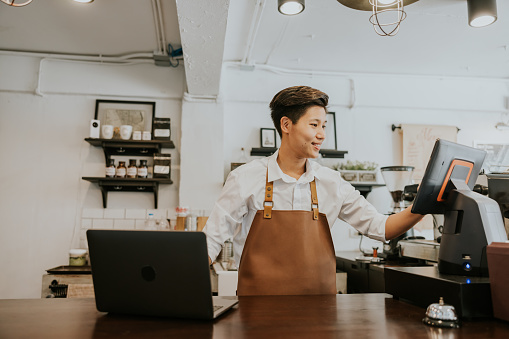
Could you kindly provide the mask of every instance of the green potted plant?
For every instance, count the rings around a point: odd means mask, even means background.
[[[377,181],[377,172],[378,164],[374,162],[366,161],[363,162],[359,161],[351,161],[349,160],[345,163],[339,163],[333,166],[333,169],[339,171],[343,179],[347,181],[352,182],[373,183]]]

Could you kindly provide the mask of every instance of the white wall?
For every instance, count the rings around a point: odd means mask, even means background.
[[[289,73],[282,75],[265,70],[241,71],[234,66],[226,67],[222,80],[225,106],[225,158],[224,169],[226,175],[240,148],[260,147],[259,129],[263,127],[273,127],[268,103],[278,91],[289,86],[306,85],[320,89],[330,95],[329,110],[336,113],[338,149],[348,151],[344,160],[375,161],[379,166],[402,165],[402,155],[401,136],[398,131],[392,133],[391,124],[399,125],[403,123],[422,124],[451,125],[459,127],[458,142],[472,147],[474,140],[509,142],[509,132],[496,130],[493,126],[501,119],[509,120],[506,102],[509,92],[509,82],[497,80],[446,78],[419,76],[388,76],[349,74],[303,75]],[[353,250],[358,248],[359,238],[349,231],[351,227],[342,222],[337,222],[333,229],[333,239],[336,250]],[[381,213],[388,213],[392,199],[385,187],[375,188],[367,197]],[[363,249],[370,251],[373,245],[381,247],[381,243],[368,240],[363,242]],[[332,166],[344,159],[322,159],[323,165]],[[384,183],[380,175],[378,181]]]
[[[160,185],[159,209],[157,213],[171,216],[178,201],[181,100],[184,84],[183,69],[163,68],[152,65],[115,66],[46,60],[42,61],[41,69],[39,59],[1,56],[0,61],[0,154],[2,161],[0,174],[0,298],[40,298],[42,276],[46,269],[67,264],[69,248],[84,246],[84,229],[96,226],[135,227],[153,207],[152,193],[109,193],[108,209],[103,209],[100,190],[96,185],[82,180],[81,176],[104,176],[104,154],[101,148],[93,147],[83,140],[89,136],[89,125],[94,113],[96,99],[156,101],[156,117],[171,117],[173,139],[178,149],[168,151],[172,156],[172,175],[175,185]],[[36,95],[37,89],[42,95]]]
[[[158,67],[147,65],[125,66],[92,65],[45,60],[41,65],[38,59],[16,57],[0,57],[0,181],[0,298],[36,298],[40,297],[41,277],[46,269],[66,264],[68,249],[83,243],[83,233],[86,228],[98,226],[136,228],[149,211],[173,218],[176,205],[187,205],[198,210],[210,210],[221,189],[222,182],[241,148],[259,147],[259,128],[272,127],[268,105],[274,94],[285,87],[296,85],[309,85],[325,91],[330,97],[330,110],[337,113],[338,149],[349,151],[344,159],[376,161],[380,166],[400,164],[401,160],[399,134],[390,130],[391,124],[418,123],[453,125],[459,126],[458,142],[471,146],[474,140],[507,141],[509,134],[494,129],[495,123],[507,116],[505,101],[509,94],[507,81],[344,74],[314,75],[281,75],[259,70],[247,72],[225,67],[222,78],[222,97],[217,102],[182,99],[184,88],[184,70]],[[93,116],[95,101],[99,99],[156,101],[156,116],[172,118],[172,138],[178,149],[171,150],[173,186],[161,186],[158,211],[154,211],[151,194],[127,193],[109,194],[108,209],[102,209],[100,192],[97,186],[81,180],[81,176],[101,176],[104,172],[104,157],[101,149],[91,146],[83,140],[89,134],[89,123]],[[334,244],[338,250],[351,250],[357,247],[359,240],[349,237],[349,226],[338,222],[333,229]],[[390,206],[390,198],[384,187],[375,189],[368,198],[382,213]],[[323,159],[324,164],[329,165],[341,160]],[[364,249],[370,249],[373,242],[365,242]],[[355,91],[352,97],[352,80]],[[37,89],[43,96],[34,94]]]

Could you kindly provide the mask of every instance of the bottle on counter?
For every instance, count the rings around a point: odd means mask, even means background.
[[[116,169],[116,174],[115,176],[119,178],[125,178],[126,176],[126,170],[125,161],[119,161],[119,164]]]
[[[145,221],[145,230],[156,230],[157,228],[156,220],[155,219],[153,214],[151,213],[150,212],[146,220]]]
[[[109,159],[105,169],[105,176],[109,178],[111,178],[115,177],[116,173],[115,160],[113,159]]]
[[[197,231],[197,222],[196,215],[192,213],[191,213],[187,215],[186,220],[186,226],[185,230],[188,231]]]
[[[233,256],[233,244],[231,240],[229,239],[227,239],[224,243],[224,245],[222,249],[222,254],[221,261],[224,262],[228,262]]]
[[[127,169],[127,178],[136,178],[137,176],[137,170],[136,159],[130,159],[129,161],[129,165]]]
[[[171,229],[169,221],[165,217],[161,217],[157,222],[158,229],[164,231],[170,231]]]
[[[138,168],[137,169],[137,177],[140,178],[146,178],[148,177],[148,173],[147,160],[140,160],[140,164]]]

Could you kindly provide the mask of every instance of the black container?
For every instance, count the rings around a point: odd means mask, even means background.
[[[153,131],[152,135],[154,140],[170,140],[171,136],[171,132],[170,125],[171,127],[170,118],[154,118],[153,125]]]
[[[154,153],[154,157],[153,176],[155,178],[161,178],[170,179],[171,169],[171,154]]]

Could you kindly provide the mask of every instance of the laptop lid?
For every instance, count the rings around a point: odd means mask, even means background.
[[[88,230],[87,235],[97,310],[102,312],[199,319],[213,319],[214,313],[208,257],[205,234],[201,232],[179,232],[128,230]]]

